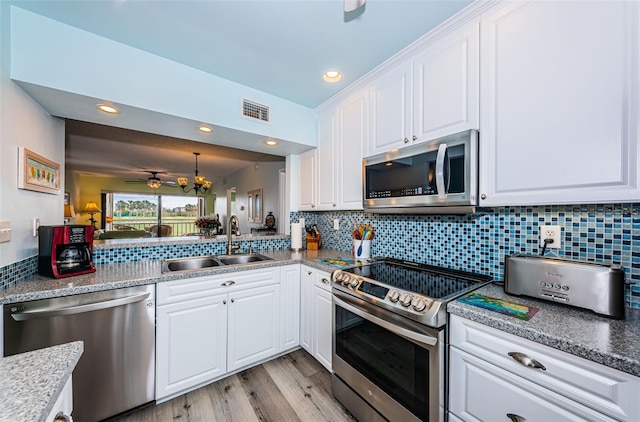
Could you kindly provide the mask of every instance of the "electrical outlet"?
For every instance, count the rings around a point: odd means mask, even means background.
[[[37,237],[38,235],[38,229],[40,225],[40,221],[39,218],[35,217],[33,220],[33,237]]]
[[[0,221],[0,242],[9,242],[11,239],[11,222],[9,221]]]
[[[339,230],[339,219],[334,219],[333,222],[333,226],[334,230]]]
[[[556,249],[561,247],[561,226],[557,225],[539,225],[540,237],[540,247],[544,246],[544,240],[549,238],[554,241],[551,243],[547,244],[547,249],[552,248]]]

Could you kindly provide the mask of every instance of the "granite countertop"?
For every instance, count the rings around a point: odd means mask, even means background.
[[[502,285],[494,284],[480,288],[474,292],[531,306],[539,307],[539,311],[528,321],[522,320],[458,301],[449,302],[447,309],[449,313],[537,342],[636,376],[640,376],[640,309],[627,308],[625,320],[616,320],[596,315],[589,311],[526,297],[506,294]]]
[[[45,421],[77,363],[83,351],[83,342],[77,341],[8,357],[0,358],[0,422],[39,421]]]
[[[162,260],[150,260],[128,263],[97,265],[95,273],[80,275],[58,279],[49,278],[37,275],[0,292],[0,304],[15,303],[84,293],[151,284],[170,280],[185,279],[255,269],[266,268],[291,264],[302,263],[329,272],[337,268],[317,261],[316,259],[335,257],[349,257],[351,253],[329,249],[311,250],[306,250],[299,252],[294,252],[288,250],[256,251],[273,259],[246,264],[216,267],[194,271],[189,271],[162,273]]]

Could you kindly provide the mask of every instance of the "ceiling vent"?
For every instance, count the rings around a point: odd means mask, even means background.
[[[264,105],[260,104],[244,99],[243,100],[243,116],[265,122],[270,122],[269,107]]]

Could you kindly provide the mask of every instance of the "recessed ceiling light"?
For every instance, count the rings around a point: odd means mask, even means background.
[[[265,141],[266,146],[267,145],[270,146],[274,146],[278,144],[278,143],[275,139],[271,138],[270,138]]]
[[[198,128],[198,130],[204,133],[212,133],[213,131],[213,129],[208,126],[204,125],[200,125]]]
[[[111,105],[103,104],[99,104],[95,107],[101,111],[110,114],[119,114],[120,112],[117,108]]]
[[[340,81],[342,77],[342,75],[339,71],[335,70],[327,70],[323,75],[323,79],[328,82],[332,83]]]

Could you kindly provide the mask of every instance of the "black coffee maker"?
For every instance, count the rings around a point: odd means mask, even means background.
[[[94,227],[82,225],[67,225],[63,226],[39,226],[39,248],[38,271],[40,275],[56,278],[60,278],[95,272],[95,267],[92,260],[92,250]]]

